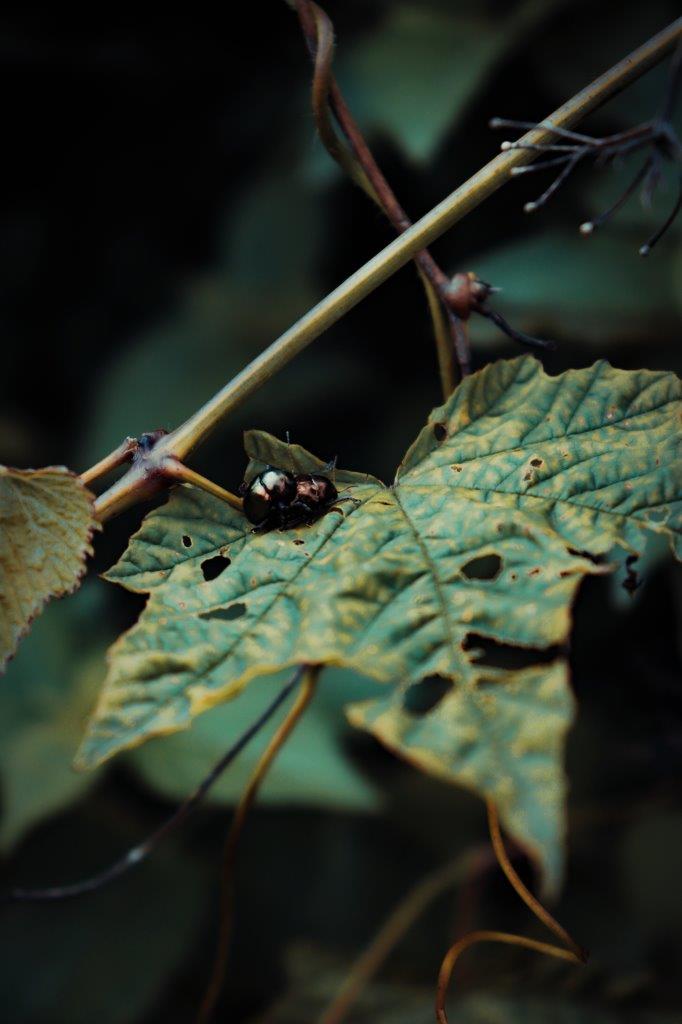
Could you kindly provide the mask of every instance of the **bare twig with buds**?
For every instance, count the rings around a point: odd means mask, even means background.
[[[647,256],[673,223],[682,207],[682,146],[671,121],[682,77],[682,43],[680,43],[673,58],[662,109],[655,118],[627,130],[604,137],[594,137],[544,122],[540,126],[551,132],[554,140],[540,145],[521,141],[504,141],[500,147],[503,152],[516,149],[532,150],[544,154],[555,154],[538,163],[513,167],[509,174],[514,177],[557,167],[561,168],[549,186],[536,200],[527,202],[523,208],[530,214],[545,205],[583,160],[593,158],[597,165],[603,165],[635,152],[648,151],[645,159],[619,197],[599,216],[580,225],[581,234],[588,236],[603,225],[640,189],[642,202],[649,206],[662,176],[662,164],[667,161],[679,167],[677,200],[663,223],[639,249],[640,256]],[[492,129],[510,128],[525,131],[539,126],[531,122],[494,118],[489,122]]]

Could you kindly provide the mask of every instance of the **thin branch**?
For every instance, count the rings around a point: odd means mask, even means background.
[[[584,156],[584,151],[581,150],[569,160],[566,166],[537,200],[527,202],[524,207],[525,213],[533,212],[540,208],[551,198],[570,175],[575,167]]]
[[[258,718],[245,731],[216,764],[189,797],[167,818],[165,822],[141,843],[129,850],[124,856],[96,875],[77,883],[40,889],[25,889],[19,888],[12,890],[0,900],[4,904],[22,902],[55,902],[88,894],[103,888],[123,875],[146,859],[166,836],[180,826],[199,804],[213,785],[238,755],[269,720],[299,683],[304,669],[299,669]]]
[[[495,853],[499,863],[507,878],[517,893],[533,914],[573,952],[575,958],[582,963],[586,962],[587,956],[585,952],[527,888],[517,874],[508,857],[501,834],[499,819],[494,803],[489,798],[487,802],[488,822],[491,839]]]
[[[318,1024],[340,1024],[365,988],[392,950],[416,921],[437,898],[455,885],[468,879],[475,870],[480,871],[491,862],[482,861],[482,854],[489,852],[488,848],[467,851],[452,862],[431,873],[410,890],[388,917],[374,938],[353,965],[336,996],[320,1017]]]
[[[193,485],[220,499],[239,511],[243,511],[243,500],[236,495],[191,469],[173,457],[165,458],[162,469],[165,475],[179,481]]]
[[[440,969],[438,980],[435,1011],[437,1024],[448,1024],[448,1018],[445,1009],[445,1000],[454,968],[461,954],[472,945],[483,942],[494,942],[522,947],[573,963],[581,963],[572,951],[554,945],[518,935],[490,930],[479,930],[468,934],[453,944],[446,954]]]
[[[531,121],[508,119],[499,117],[495,117],[489,120],[489,127],[494,130],[508,128],[516,130],[528,131],[535,129],[539,125]],[[541,122],[539,126],[546,128],[554,135],[559,137],[568,139],[574,142],[585,143],[592,143],[592,137],[566,129],[548,122]]]
[[[510,175],[516,177],[532,171],[539,171],[565,163],[563,169],[538,200],[526,203],[524,209],[527,213],[535,211],[546,203],[582,160],[590,156],[598,167],[608,162],[616,163],[625,156],[641,149],[648,148],[650,152],[645,162],[615,202],[598,217],[579,225],[582,235],[588,235],[611,218],[628,200],[641,185],[641,202],[649,206],[661,176],[660,165],[665,158],[675,164],[682,164],[682,147],[671,119],[679,91],[682,74],[682,42],[681,38],[672,60],[663,102],[658,116],[620,132],[604,137],[593,137],[555,126],[541,125],[551,129],[552,137],[549,142],[528,141],[527,136],[515,141],[503,141],[501,151],[525,150],[545,154],[559,153],[563,155],[536,163],[534,167],[523,166],[512,168]],[[639,250],[640,255],[647,256],[651,249],[670,227],[682,207],[682,184],[678,201],[663,224]],[[530,126],[531,122],[494,118],[488,123],[492,129],[511,128],[523,130]]]
[[[448,1024],[445,1001],[454,967],[462,953],[472,945],[482,942],[496,942],[525,948],[576,964],[584,964],[588,956],[569,934],[530,892],[521,880],[512,865],[505,849],[496,808],[492,800],[488,798],[487,805],[489,830],[495,855],[507,878],[519,896],[537,918],[564,943],[563,947],[514,934],[496,931],[480,930],[471,932],[455,942],[450,948],[443,959],[439,973],[436,1000],[436,1021],[440,1024]]]
[[[86,486],[123,464],[131,461],[139,446],[138,438],[127,437],[119,446],[89,469],[80,474],[80,480]]]
[[[481,315],[495,323],[500,330],[509,337],[519,343],[532,349],[539,350],[553,350],[556,346],[554,341],[535,337],[518,330],[510,325],[500,313],[491,309],[484,305],[480,305],[477,310]]]
[[[597,228],[601,226],[609,220],[628,200],[633,195],[652,167],[654,160],[654,156],[649,156],[632,180],[618,199],[606,210],[595,218],[580,225],[580,232],[583,234],[590,234]]]
[[[669,215],[661,226],[639,249],[639,255],[643,257],[648,256],[652,249],[667,231],[675,220],[682,206],[682,176],[680,176],[678,187],[678,196],[675,204]]]
[[[198,1024],[205,1024],[209,1021],[220,995],[224,980],[232,926],[233,898],[233,877],[238,845],[247,816],[256,798],[261,785],[274,759],[305,711],[315,693],[320,667],[308,665],[303,668],[300,688],[296,701],[270,741],[259,761],[236,808],[226,843],[221,876],[221,914],[219,939],[211,978],[196,1019]]]
[[[385,214],[396,231],[401,234],[412,224],[378,165],[343,96],[331,69],[333,50],[333,26],[325,12],[311,0],[296,0],[295,4],[307,46],[314,63],[312,102],[318,133],[328,152],[364,190]],[[443,395],[447,399],[454,389],[457,379],[453,350],[459,366],[459,377],[471,373],[471,358],[468,343],[457,345],[457,337],[452,319],[439,313],[433,301],[437,295],[445,305],[444,291],[448,284],[448,277],[426,249],[414,256],[425,288],[434,329]],[[339,142],[329,112],[333,114],[350,147],[350,152]]]
[[[450,318],[450,311],[445,308],[436,288],[420,268],[418,272],[424,288],[434,333],[442,394],[445,400],[451,394],[458,376],[457,359],[457,351],[453,321]],[[458,327],[462,321],[457,317]],[[467,365],[466,357],[463,365]]]
[[[546,161],[520,167],[516,167],[512,169],[511,176],[515,177],[525,175],[529,173],[535,173],[542,172],[551,167],[567,164],[570,158],[569,156],[560,156]]]
[[[222,420],[310,344],[386,280],[508,181],[512,168],[532,162],[535,155],[532,151],[512,150],[498,155],[329,294],[276,340],[179,427],[159,442],[160,452],[183,459],[205,439]],[[551,124],[533,128],[523,141],[540,144],[552,138],[552,127],[563,127],[573,124],[622,90],[665,56],[682,35],[681,17],[652,38],[557,109],[547,120]],[[135,467],[95,502],[99,519],[104,521],[140,499],[143,481],[129,478]]]

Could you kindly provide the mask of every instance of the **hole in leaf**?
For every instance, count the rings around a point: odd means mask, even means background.
[[[425,715],[438,705],[446,694],[452,689],[453,685],[451,680],[439,675],[432,675],[410,686],[403,697],[403,708],[410,714],[416,716]]]
[[[502,559],[496,554],[490,554],[474,558],[463,566],[461,572],[469,579],[492,580],[498,576],[502,567]]]
[[[571,555],[587,559],[597,565],[605,563],[606,557],[604,554],[598,555],[593,554],[585,550],[580,550],[569,547],[568,550]],[[562,572],[560,575],[564,575]]]
[[[201,562],[201,568],[205,581],[209,582],[214,580],[231,564],[231,560],[221,555],[217,555]]]
[[[639,559],[639,555],[630,555],[625,559],[626,576],[621,585],[632,597],[641,584],[641,580],[634,566]]]
[[[238,602],[225,608],[221,608],[205,613],[200,616],[202,619],[215,620],[232,621],[244,615],[246,611],[246,605],[242,602]]]
[[[188,535],[183,535],[182,537],[182,541],[183,545],[187,548],[191,547],[193,543],[192,538]]]
[[[304,544],[304,540],[300,538],[297,538],[292,542],[296,545],[302,545]]]
[[[541,649],[527,648],[501,642],[476,634],[472,633],[467,635],[463,645],[464,649],[468,651],[475,651],[476,655],[473,659],[476,665],[503,669],[518,670],[536,665],[549,664],[557,659],[562,653],[562,648],[557,645]]]
[[[537,457],[530,460],[530,465],[535,467],[539,467],[543,465],[543,460]]]
[[[433,426],[433,432],[436,439],[441,444],[447,437],[447,428],[445,424],[441,422],[436,422]]]

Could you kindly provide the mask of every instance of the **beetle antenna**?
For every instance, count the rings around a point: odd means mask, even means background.
[[[331,475],[334,485],[336,481],[336,470],[338,458],[338,455],[335,455],[323,468],[323,475]]]
[[[288,455],[289,465],[288,469],[291,474],[294,475],[296,474],[296,469],[291,451],[291,446],[290,433],[288,429],[285,432],[286,441],[288,448]]]

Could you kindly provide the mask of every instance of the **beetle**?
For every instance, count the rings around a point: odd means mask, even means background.
[[[241,485],[240,492],[243,496],[243,508],[246,518],[258,529],[278,528],[284,529],[303,524],[310,524],[330,509],[335,502],[355,499],[339,498],[335,484],[324,474],[291,473],[273,466],[268,466],[249,482]]]

